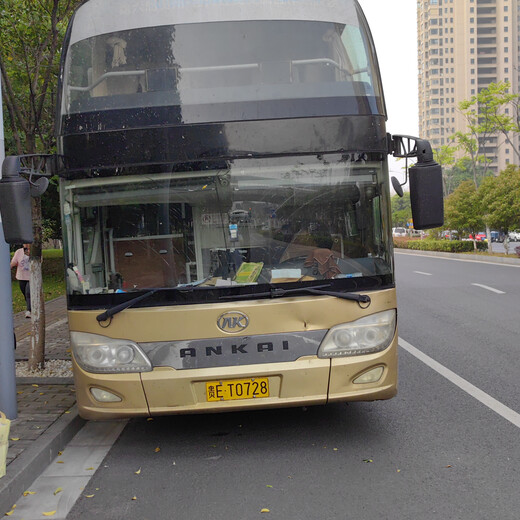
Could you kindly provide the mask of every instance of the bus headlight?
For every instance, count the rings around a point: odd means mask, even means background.
[[[147,372],[152,370],[152,365],[148,358],[136,343],[129,340],[121,339],[114,339],[94,334],[78,332],[71,332],[71,341],[72,351],[77,362],[81,368],[88,372],[97,373],[118,373]]]
[[[396,310],[392,309],[371,315],[352,322],[339,325],[331,328],[323,340],[318,350],[318,358],[342,357],[364,355],[379,352],[387,348],[390,344],[395,334],[396,322]]]

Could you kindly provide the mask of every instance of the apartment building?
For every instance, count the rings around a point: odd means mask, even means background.
[[[420,135],[430,140],[434,149],[449,143],[449,137],[458,131],[467,132],[467,121],[458,108],[460,102],[469,99],[491,83],[510,81],[513,92],[519,92],[519,50],[520,0],[418,0],[418,53],[419,75],[419,119]],[[503,136],[494,136],[482,143],[480,152],[486,155],[494,172],[498,173],[510,163],[519,163],[511,145],[507,144]],[[518,148],[519,143],[517,137],[513,144]]]

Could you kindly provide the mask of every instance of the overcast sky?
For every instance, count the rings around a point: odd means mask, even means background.
[[[417,32],[416,23],[417,0],[359,0],[370,26],[375,43],[380,66],[388,113],[387,130],[393,134],[404,134],[418,136]],[[390,160],[390,166],[391,174],[402,176],[401,169],[405,162],[397,162]]]

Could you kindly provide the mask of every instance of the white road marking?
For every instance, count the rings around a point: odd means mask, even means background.
[[[520,414],[511,409],[489,395],[455,373],[422,352],[401,338],[399,338],[399,346],[411,354],[464,391],[473,397],[493,411],[507,420],[520,429]]]
[[[414,271],[414,273],[426,276],[433,276],[433,274],[431,273],[424,272],[418,271]]]
[[[63,451],[32,484],[28,489],[31,493],[20,497],[16,503],[16,508],[10,518],[14,520],[34,520],[44,518],[42,512],[53,513],[52,518],[58,520],[64,520],[81,494],[86,495],[85,488],[112,446],[122,432],[128,421],[117,421],[96,422],[90,421],[80,430]]]
[[[504,292],[499,290],[482,284],[472,283],[471,285],[482,288],[488,290],[497,294],[507,294]]]

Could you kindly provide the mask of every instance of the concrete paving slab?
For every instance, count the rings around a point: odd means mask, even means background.
[[[56,511],[52,516],[53,519],[65,519],[68,513],[89,482],[90,477],[49,477],[49,478],[38,480],[26,490],[27,494],[21,496],[17,501],[16,506],[9,518],[13,520],[40,520],[44,517],[44,513],[49,513]]]
[[[44,518],[44,513],[52,513],[52,519],[65,519],[68,513],[85,488],[126,425],[127,421],[116,422],[89,422],[76,435],[67,446],[27,488],[13,504],[17,506],[7,511],[13,520],[34,520]]]

